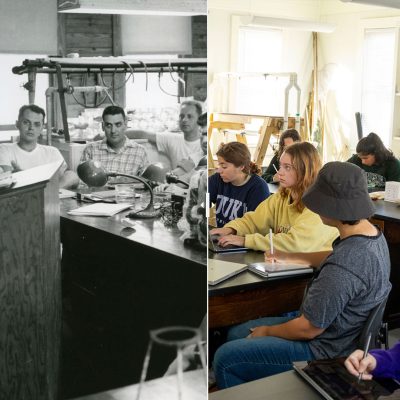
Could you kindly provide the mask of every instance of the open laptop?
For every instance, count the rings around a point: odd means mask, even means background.
[[[223,281],[239,274],[247,269],[247,264],[242,264],[224,261],[219,260],[209,259],[208,262],[208,285],[215,285]]]
[[[384,399],[400,387],[396,381],[391,379],[379,380],[362,381],[358,383],[358,378],[352,375],[348,372],[343,364],[344,358],[339,359],[322,360],[303,362],[294,362],[293,366],[296,372],[310,384],[327,400],[357,400],[361,399],[370,400]]]
[[[244,252],[250,250],[246,247],[242,246],[238,246],[230,244],[225,247],[218,245],[218,241],[220,237],[219,235],[211,235],[210,233],[210,229],[209,227],[208,234],[208,242],[209,248],[212,252],[217,253],[241,252]]]

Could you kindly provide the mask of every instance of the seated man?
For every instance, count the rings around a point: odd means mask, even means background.
[[[214,361],[214,368],[219,388],[225,388],[292,369],[292,362],[341,357],[347,355],[356,349],[360,333],[372,309],[386,298],[391,288],[389,280],[390,270],[390,259],[387,244],[382,232],[367,220],[374,214],[374,207],[368,195],[365,173],[358,167],[349,163],[329,162],[321,169],[315,182],[305,193],[302,199],[306,207],[319,215],[324,224],[338,229],[340,236],[333,242],[333,252],[309,253],[285,253],[277,251],[266,255],[268,261],[274,258],[275,262],[292,263],[304,262],[315,266],[319,266],[304,298],[298,317],[270,317],[248,322],[230,329],[227,342],[217,350]]]
[[[184,101],[181,105],[179,117],[179,127],[184,134],[167,132],[163,133],[157,133],[134,130],[130,130],[126,133],[129,138],[140,139],[147,139],[152,143],[156,145],[159,152],[165,153],[168,157],[170,161],[172,169],[175,169],[182,160],[188,159],[189,162],[181,163],[181,167],[187,172],[195,167],[203,156],[199,141],[200,133],[197,123],[199,117],[202,113],[202,107],[199,102],[190,100],[191,101]]]
[[[106,137],[102,140],[90,143],[85,148],[82,154],[80,162],[91,160],[99,162],[107,172],[112,172],[133,175],[140,175],[148,164],[148,159],[144,147],[126,137],[126,117],[123,108],[116,106],[109,106],[104,109],[102,116],[102,127]]]
[[[63,163],[60,169],[60,178],[59,183],[61,188],[73,188],[78,185],[79,179],[75,173],[67,169],[67,165],[58,149],[51,146],[42,145],[37,143],[38,139],[42,133],[44,125],[45,111],[41,108],[33,104],[22,106],[19,111],[18,119],[15,126],[19,129],[19,141],[16,143],[4,144],[0,145],[0,165],[10,166],[13,172],[24,170],[39,166],[45,164],[59,161]]]

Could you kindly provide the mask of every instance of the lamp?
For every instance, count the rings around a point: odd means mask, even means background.
[[[167,173],[166,174],[166,182],[169,183],[179,183],[183,185],[187,188],[189,187],[189,183],[185,181],[179,179],[178,176],[171,172]]]
[[[107,182],[109,177],[113,177],[122,176],[134,179],[144,184],[150,193],[150,200],[147,206],[142,210],[135,212],[131,212],[126,216],[130,218],[154,218],[160,216],[159,211],[154,210],[153,203],[153,190],[146,180],[138,176],[114,172],[108,172],[97,162],[92,160],[88,160],[78,165],[77,170],[79,178],[89,186],[96,187],[104,186]]]

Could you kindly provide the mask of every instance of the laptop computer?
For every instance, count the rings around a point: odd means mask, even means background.
[[[208,262],[208,285],[215,285],[225,280],[235,276],[247,269],[247,264],[242,264],[224,261],[219,260],[209,259]]]
[[[299,264],[286,264],[260,262],[247,265],[249,270],[250,271],[265,278],[270,278],[282,276],[291,276],[305,274],[311,274],[314,270],[310,266]]]
[[[294,362],[293,366],[296,372],[318,391],[326,400],[356,400],[360,399],[371,400],[382,400],[398,389],[400,389],[400,385],[394,380],[389,379],[381,380],[374,380],[357,382],[358,378],[350,374],[346,369],[344,365],[344,358],[338,359],[322,360],[303,362]]]
[[[224,247],[219,245],[218,246],[218,242],[220,237],[219,235],[211,235],[210,233],[210,229],[209,227],[208,234],[208,242],[209,248],[212,252],[217,253],[241,252],[244,252],[249,250],[249,248],[242,246],[238,246],[230,244]]]

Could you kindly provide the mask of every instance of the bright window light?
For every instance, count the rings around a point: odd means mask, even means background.
[[[390,145],[392,134],[392,126],[394,102],[393,94],[395,85],[394,81],[395,77],[395,37],[396,33],[395,29],[369,29],[365,31],[364,42],[364,49],[362,87],[362,107],[363,129],[364,137],[370,132],[374,132],[379,135],[386,146]]]

